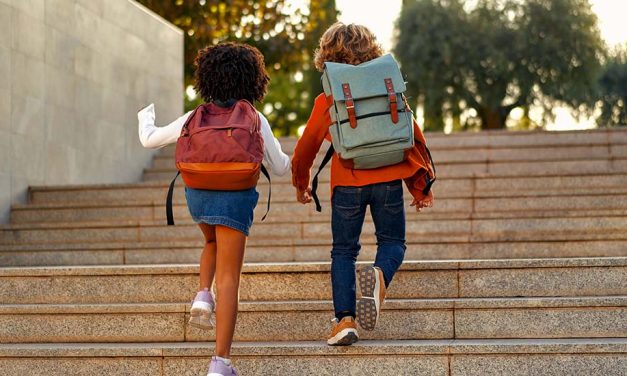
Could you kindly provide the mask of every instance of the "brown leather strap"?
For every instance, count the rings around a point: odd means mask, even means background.
[[[397,123],[399,119],[398,118],[398,110],[397,97],[394,88],[393,83],[391,78],[384,79],[388,95],[390,110],[391,118],[393,123]]]
[[[353,129],[357,127],[357,122],[355,109],[354,105],[354,101],[351,94],[350,85],[347,83],[343,83],[342,86],[346,107],[348,114],[350,125]]]

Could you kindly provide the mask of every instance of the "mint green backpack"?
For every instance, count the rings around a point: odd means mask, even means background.
[[[326,96],[333,95],[334,104],[330,109],[330,115],[333,122],[330,126],[332,145],[322,161],[320,168],[312,183],[312,189],[317,210],[321,211],[316,191],[320,171],[332,157],[333,152],[337,152],[343,166],[353,169],[372,169],[396,164],[405,160],[406,152],[414,146],[413,115],[406,104],[403,94],[407,89],[398,65],[392,55],[388,54],[358,65],[326,62],[322,78],[322,85]]]

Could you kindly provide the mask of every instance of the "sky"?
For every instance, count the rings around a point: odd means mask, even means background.
[[[336,4],[341,13],[339,20],[345,23],[358,23],[366,26],[373,31],[386,51],[390,51],[393,44],[394,23],[400,12],[402,0],[336,0]],[[610,46],[627,43],[627,24],[625,20],[625,14],[627,14],[627,0],[590,0],[594,11],[598,16],[601,35]],[[546,126],[548,130],[585,129],[594,127],[595,121],[591,119],[579,122],[572,118],[567,108],[555,108],[556,121]]]

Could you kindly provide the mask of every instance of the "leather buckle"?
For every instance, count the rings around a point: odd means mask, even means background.
[[[393,83],[391,78],[384,79],[387,92],[388,92],[388,96],[390,111],[391,119],[394,124],[398,123],[398,102],[396,93],[394,89]]]
[[[354,102],[350,88],[350,85],[347,83],[343,83],[342,86],[346,107],[348,113],[349,121],[351,128],[355,129],[357,126],[357,122],[355,109]]]

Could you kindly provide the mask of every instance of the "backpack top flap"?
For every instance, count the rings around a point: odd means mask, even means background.
[[[350,86],[351,95],[353,99],[361,99],[379,96],[384,96],[389,95],[384,79],[391,78],[395,93],[401,93],[406,91],[406,86],[397,63],[390,53],[380,57],[361,64],[356,66],[348,64],[329,62],[325,62],[325,70],[323,74],[323,86],[325,90],[325,94],[332,94],[335,101],[344,101],[344,97],[343,84],[348,83]]]
[[[225,108],[216,105],[212,103],[200,105],[190,117],[182,130],[182,134],[193,134],[208,128],[218,129],[237,128],[241,128],[251,130],[257,130],[260,126],[259,121],[259,117],[254,107],[248,102],[244,100],[240,100],[233,105]]]
[[[184,125],[176,145],[175,158],[176,163],[219,163],[224,162],[255,163],[261,163],[264,155],[264,147],[259,116],[251,104],[242,100],[228,108],[221,108],[213,104],[205,104],[197,108]]]

